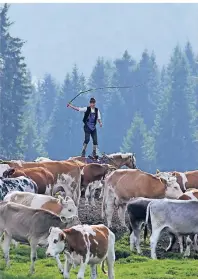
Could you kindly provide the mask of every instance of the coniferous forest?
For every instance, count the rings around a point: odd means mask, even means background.
[[[155,172],[156,168],[163,170],[174,170],[183,171],[198,168],[198,67],[197,58],[188,40],[184,48],[179,45],[175,45],[167,65],[159,67],[156,61],[155,53],[148,50],[143,50],[141,57],[138,61],[133,58],[133,54],[123,49],[123,55],[112,62],[107,61],[102,57],[98,57],[90,77],[86,78],[78,69],[78,65],[74,65],[70,72],[65,74],[65,79],[59,84],[49,73],[36,83],[32,82],[31,74],[23,56],[23,47],[25,43],[21,37],[13,37],[9,29],[13,23],[9,16],[9,6],[5,4],[0,11],[0,158],[33,160],[38,156],[47,156],[52,159],[60,160],[80,154],[84,138],[82,121],[83,115],[66,107],[67,103],[82,90],[93,88],[111,86],[133,86],[133,88],[125,89],[107,89],[95,91],[82,95],[73,102],[75,106],[88,106],[90,96],[94,96],[102,115],[103,128],[98,127],[99,147],[100,152],[111,153],[120,151],[127,152],[135,152],[138,168],[150,172]],[[90,149],[92,144],[90,140]]]

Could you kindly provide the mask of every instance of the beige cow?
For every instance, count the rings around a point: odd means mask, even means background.
[[[114,212],[115,206],[118,210],[118,214],[120,221],[123,226],[126,226],[125,221],[125,216],[126,206],[128,202],[131,198],[143,197],[148,198],[164,198],[164,197],[177,199],[178,197],[182,195],[182,192],[179,185],[176,180],[176,177],[167,174],[160,178],[148,173],[142,171],[138,169],[120,169],[113,172],[106,178],[105,182],[103,199],[102,210],[102,219],[106,216],[108,225],[108,227],[111,227],[112,217]]]

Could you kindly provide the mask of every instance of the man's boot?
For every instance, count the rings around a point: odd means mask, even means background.
[[[87,144],[83,144],[83,149],[82,150],[81,157],[85,157],[86,153]]]
[[[94,158],[97,158],[96,149],[97,149],[97,145],[93,145],[93,153],[92,154]]]

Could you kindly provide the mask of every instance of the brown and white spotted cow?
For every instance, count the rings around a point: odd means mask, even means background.
[[[178,182],[183,190],[184,193],[187,189],[192,188],[198,189],[198,170],[193,170],[195,171],[188,171],[183,173],[181,172],[173,172],[173,173],[177,178]]]
[[[95,199],[94,201],[95,193],[96,189],[101,189],[101,195],[102,197],[103,190],[104,180],[107,175],[114,170],[115,170],[115,167],[112,166],[107,164],[102,164],[92,163],[84,166],[82,170],[81,184],[82,188],[85,188],[85,195],[86,205],[88,205],[90,200],[90,204],[93,206],[95,206]]]
[[[0,164],[0,172],[2,169],[6,170],[6,165],[9,168],[22,169],[20,168],[26,169],[30,168],[41,167],[45,168],[50,172],[51,172],[54,177],[54,188],[53,193],[55,196],[56,190],[58,191],[62,189],[63,189],[66,195],[71,197],[74,201],[78,207],[79,203],[81,194],[80,184],[81,186],[81,169],[84,165],[85,164],[80,162],[69,160],[71,161],[59,161],[37,162],[23,162],[17,163],[19,162],[4,161],[4,162]]]
[[[78,210],[74,202],[71,198],[67,196],[67,197],[63,198],[60,196],[57,198],[53,198],[55,197],[40,194],[36,194],[25,192],[15,191],[11,191],[13,192],[10,192],[5,196],[4,201],[14,202],[15,203],[24,205],[32,208],[39,209],[43,209],[48,210],[58,215],[62,218],[68,219],[72,217],[73,216],[77,216],[78,214]]]
[[[198,170],[193,170],[195,171],[178,172],[177,171],[169,172],[170,173],[175,176],[177,177],[177,181],[181,188],[183,192],[183,193],[188,189],[193,188],[198,189]],[[158,170],[157,169],[156,173],[163,173]]]
[[[57,215],[65,222],[69,222],[69,219],[73,218],[74,216],[78,217],[78,210],[74,203],[74,201],[69,197],[68,196],[64,199],[60,196],[57,198],[53,198],[55,197],[39,194],[35,194],[27,192],[13,191],[11,192],[10,192],[4,197],[4,201],[9,202],[13,202],[15,203],[24,205],[35,209],[43,209],[48,210]],[[12,243],[17,247],[18,243],[12,239]]]
[[[30,178],[36,182],[38,189],[38,193],[40,194],[44,194],[51,195],[52,190],[54,185],[54,177],[51,172],[46,169],[47,168],[40,167],[36,167],[34,168],[29,168],[25,169],[21,168],[22,169],[17,169],[11,168],[3,172],[3,177],[8,178],[13,178],[21,176],[29,177]]]
[[[154,199],[167,197],[168,198],[177,198],[182,195],[182,192],[179,185],[176,181],[176,177],[170,174],[163,177],[157,177],[151,174],[142,171],[138,169],[120,169],[111,173],[105,180],[104,192],[102,208],[102,218],[107,217],[108,227],[111,227],[111,222],[115,207],[118,209],[118,216],[120,221],[123,226],[126,226],[125,221],[125,216],[126,206],[130,199],[139,197],[152,198]]]
[[[98,225],[80,225],[74,226],[68,229],[61,230],[60,228],[56,227],[49,228],[50,234],[48,238],[48,243],[49,245],[46,252],[48,256],[56,257],[57,254],[64,252],[65,258],[64,274],[64,279],[70,278],[69,273],[72,266],[77,267],[75,266],[80,265],[77,277],[79,279],[84,279],[85,270],[87,265],[89,264],[91,268],[91,279],[97,279],[97,269],[96,265],[102,262],[102,270],[105,274],[106,272],[104,269],[104,261],[107,260],[108,270],[108,279],[114,279],[114,271],[115,253],[114,249],[115,241],[115,237],[114,233],[102,224]]]

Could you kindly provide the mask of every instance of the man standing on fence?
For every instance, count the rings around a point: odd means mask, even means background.
[[[96,152],[98,143],[97,136],[97,132],[96,125],[98,120],[100,127],[102,127],[101,116],[99,109],[95,107],[96,101],[94,98],[90,98],[90,103],[88,107],[76,107],[70,104],[68,104],[69,107],[80,112],[84,112],[84,116],[83,120],[84,124],[84,128],[85,138],[81,155],[83,157],[85,157],[86,153],[86,149],[88,144],[90,140],[90,135],[91,135],[93,142],[93,157],[97,157],[97,156]]]

